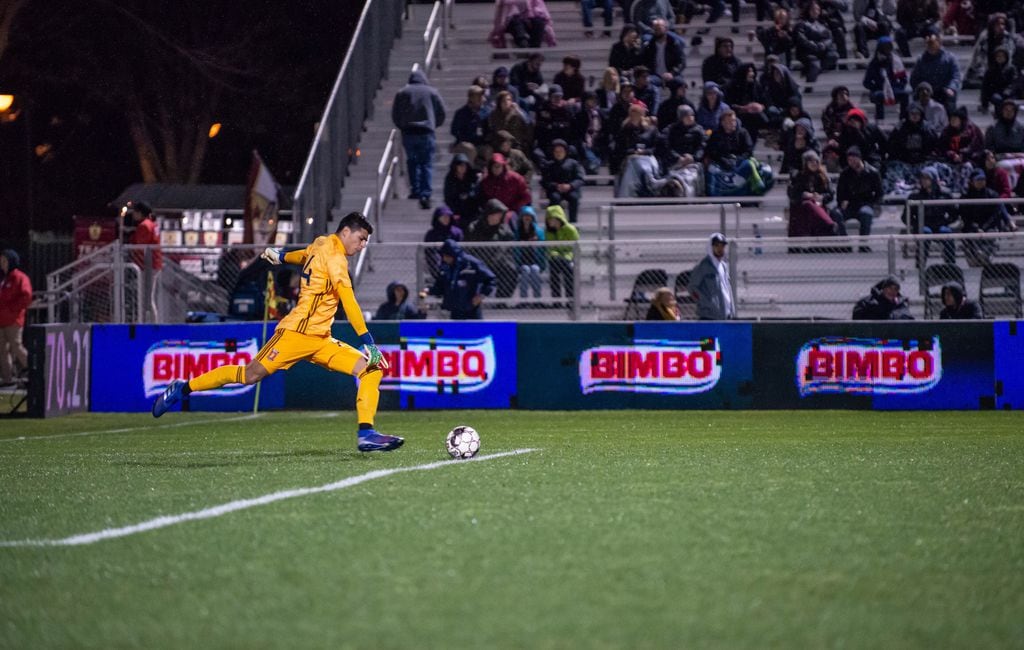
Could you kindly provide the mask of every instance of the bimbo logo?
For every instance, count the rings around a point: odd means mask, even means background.
[[[159,341],[151,346],[146,353],[143,368],[145,393],[147,397],[153,397],[163,392],[172,379],[191,379],[213,369],[227,365],[247,365],[257,355],[259,347],[255,338],[239,340],[201,341],[177,340]],[[253,390],[253,385],[231,384],[208,392],[213,396],[237,395]]]
[[[385,370],[381,390],[393,390],[455,394],[481,391],[490,385],[497,371],[497,361],[493,339],[489,336],[478,339],[468,339],[402,338],[399,345],[381,345],[380,348],[390,367]]]
[[[923,340],[824,337],[804,343],[796,359],[797,383],[801,396],[824,393],[911,394],[925,392],[937,385],[942,376],[941,346],[938,337]]]
[[[720,379],[722,370],[721,352],[716,338],[695,341],[637,340],[633,346],[602,346],[584,350],[579,357],[580,386],[583,394],[598,392],[625,392],[681,394],[695,394],[711,390]]]

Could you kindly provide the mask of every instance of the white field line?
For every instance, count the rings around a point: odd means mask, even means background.
[[[59,539],[18,540],[0,541],[0,547],[38,547],[87,545],[103,540],[124,537],[181,523],[218,517],[241,510],[269,504],[282,500],[345,489],[367,481],[405,472],[430,470],[473,462],[483,461],[533,452],[535,448],[525,448],[512,451],[490,454],[463,461],[444,460],[420,465],[377,470],[317,487],[289,489],[253,498],[238,500],[196,511],[159,517],[133,525],[81,534]]]
[[[122,433],[145,430],[159,429],[208,424],[214,424],[220,422],[225,422],[246,420],[258,418],[262,414],[249,414],[242,416],[201,420],[194,420],[170,424],[154,425],[103,430],[36,436],[21,436],[13,438],[0,439],[0,443],[7,442],[32,441],[105,434]]]

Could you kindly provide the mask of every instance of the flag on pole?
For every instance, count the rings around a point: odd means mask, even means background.
[[[280,187],[255,149],[248,177],[245,202],[244,220],[245,228],[244,242],[259,245],[274,245],[277,227]]]

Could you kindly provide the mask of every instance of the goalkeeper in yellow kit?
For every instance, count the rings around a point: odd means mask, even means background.
[[[319,237],[306,248],[284,254],[281,249],[267,248],[261,256],[273,264],[287,263],[301,265],[300,294],[296,307],[278,323],[273,335],[249,364],[244,366],[221,366],[190,380],[174,380],[154,402],[153,415],[158,418],[191,392],[209,390],[228,384],[254,384],[278,370],[289,368],[299,361],[306,360],[331,370],[353,375],[359,379],[356,408],[358,417],[358,450],[363,451],[390,451],[403,445],[404,438],[381,434],[374,430],[374,418],[377,410],[382,372],[388,365],[367,329],[361,310],[355,298],[348,270],[347,257],[361,251],[366,245],[373,228],[362,214],[354,211],[343,218],[334,234]],[[340,302],[349,323],[363,342],[363,353],[331,337],[331,327]]]

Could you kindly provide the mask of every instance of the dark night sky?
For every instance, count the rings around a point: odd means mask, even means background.
[[[176,15],[170,15],[163,0],[72,0],[58,4],[45,0],[28,0],[12,28],[10,45],[0,61],[0,91],[31,98],[30,110],[0,125],[0,242],[18,243],[26,237],[26,168],[32,160],[34,230],[70,231],[72,214],[110,214],[107,204],[129,184],[143,180],[124,111],[108,100],[117,92],[103,92],[102,85],[111,81],[105,71],[139,60],[132,52],[153,42],[166,42],[173,53],[175,40],[202,27],[206,42],[250,35],[244,72],[229,77],[216,117],[225,126],[209,144],[199,182],[244,184],[252,150],[257,149],[281,185],[296,184],[318,121],[362,7],[361,0],[244,1],[175,0]],[[155,101],[151,88],[159,75],[148,74],[135,82],[148,105]],[[100,71],[101,79],[86,90],[80,72],[67,73],[70,68]],[[26,136],[27,116],[31,118],[31,143]],[[190,115],[174,115],[175,120],[189,120]],[[174,101],[166,100],[162,105],[173,109]],[[141,64],[135,63],[132,73],[138,75]]]

